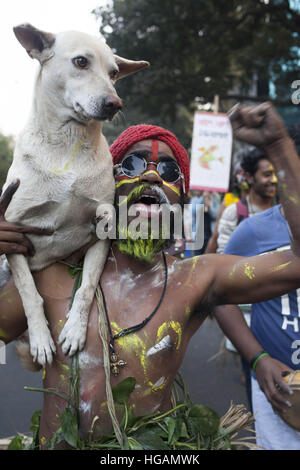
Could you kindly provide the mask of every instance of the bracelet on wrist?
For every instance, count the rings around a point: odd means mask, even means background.
[[[253,371],[255,371],[257,364],[262,357],[265,357],[270,355],[265,351],[261,351],[261,352],[254,356],[250,362],[250,366]]]

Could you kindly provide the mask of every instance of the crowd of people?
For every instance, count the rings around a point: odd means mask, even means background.
[[[217,306],[214,311],[214,317],[227,337],[226,348],[230,351],[241,354],[241,362],[243,373],[242,380],[245,384],[249,408],[255,415],[255,427],[261,447],[269,450],[284,449],[300,449],[300,434],[277,415],[282,409],[280,404],[273,395],[279,376],[298,370],[300,362],[296,352],[299,329],[298,320],[300,313],[299,305],[300,290],[296,289],[283,296],[263,302],[251,304]],[[202,253],[222,253],[243,256],[250,256],[289,248],[291,243],[288,225],[286,221],[278,192],[278,180],[274,167],[265,153],[258,149],[253,149],[245,153],[240,162],[235,165],[233,175],[233,190],[221,197],[212,191],[207,198],[207,191],[196,191],[191,198],[189,214],[195,214],[195,205],[205,204],[208,216],[204,221],[204,233],[210,233],[209,240],[204,236],[205,242]],[[300,155],[300,123],[287,128],[295,144],[298,155]],[[255,357],[256,352],[263,352],[255,366],[251,368],[251,356]],[[185,252],[186,257],[194,254]],[[191,217],[190,224],[195,219]]]

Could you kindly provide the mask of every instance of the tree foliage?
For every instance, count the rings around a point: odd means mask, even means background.
[[[290,90],[291,82],[297,78],[296,72],[299,67],[299,53],[300,37],[298,33],[300,24],[300,14],[292,9],[288,0],[184,0],[113,0],[110,6],[97,8],[94,12],[96,16],[101,16],[102,22],[100,30],[109,44],[119,55],[132,59],[141,59],[150,61],[151,67],[119,82],[118,87],[119,94],[125,100],[125,115],[130,124],[136,119],[164,125],[174,130],[182,127],[182,123],[187,121],[182,116],[182,106],[192,111],[195,97],[202,97],[207,101],[212,101],[215,94],[225,97],[232,89],[245,90],[253,83],[253,77],[258,76],[261,83],[267,83],[270,78],[275,85],[278,98],[286,99],[287,89]]]
[[[12,161],[13,155],[14,142],[12,137],[8,136],[6,136],[0,133],[0,192],[6,179],[7,172],[10,166]]]

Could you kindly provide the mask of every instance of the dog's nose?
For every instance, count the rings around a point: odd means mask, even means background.
[[[111,96],[109,95],[104,98],[103,106],[104,110],[108,117],[112,118],[118,111],[122,109],[122,102],[120,98],[116,96]]]

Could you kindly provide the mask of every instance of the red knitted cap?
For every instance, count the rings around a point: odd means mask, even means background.
[[[153,139],[165,142],[172,150],[184,177],[186,195],[189,191],[190,173],[190,167],[188,154],[184,148],[179,142],[174,134],[163,128],[152,125],[142,124],[130,127],[121,134],[113,143],[110,148],[114,164],[117,164],[131,146],[142,140]]]

